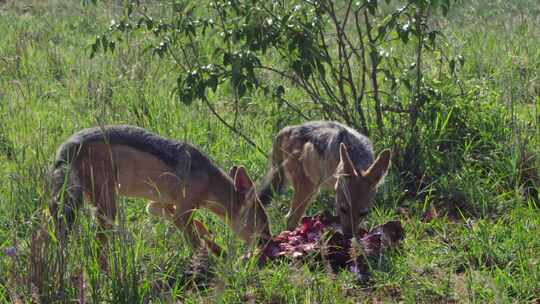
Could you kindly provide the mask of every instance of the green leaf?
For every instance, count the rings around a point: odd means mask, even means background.
[[[384,37],[385,33],[386,35],[387,26],[385,25],[381,25],[383,26],[379,26],[378,29],[378,34],[380,37]]]
[[[274,87],[273,91],[273,95],[276,97],[280,98],[284,95],[285,91],[284,87],[281,85],[277,85],[279,86]]]
[[[375,15],[378,5],[378,0],[367,0],[367,6],[368,10],[371,15]]]
[[[237,92],[238,96],[241,97],[245,96],[246,91],[246,87],[244,83],[242,82],[240,83],[235,87]]]
[[[232,62],[232,57],[231,53],[227,52],[223,54],[223,65],[226,66],[231,64]]]
[[[373,65],[377,66],[378,65],[380,60],[380,56],[378,52],[375,50],[371,50],[369,54]]]
[[[91,46],[91,50],[90,57],[91,59],[94,58],[95,55],[99,49],[100,44],[99,35],[98,37],[95,41]]]
[[[147,18],[145,19],[145,23],[146,25],[148,30],[152,30],[154,26],[154,23],[152,18]]]
[[[384,69],[382,70],[384,74],[386,79],[391,81],[391,88],[393,89],[395,88],[397,84],[396,83],[396,79],[395,77],[390,70],[386,69]]]
[[[457,57],[459,62],[461,66],[463,66],[465,62],[465,59],[462,55],[458,55]]]
[[[407,78],[402,78],[401,80],[405,86],[410,92],[412,89],[410,82]]]
[[[308,79],[311,77],[312,73],[312,68],[310,64],[304,64],[302,68],[302,73],[305,78]]]
[[[108,40],[106,36],[104,35],[102,36],[101,37],[101,44],[104,52],[106,52],[109,44],[108,45]]]
[[[438,34],[438,32],[436,31],[430,31],[428,34],[428,38],[430,42],[431,45],[434,46],[435,46],[435,41]]]
[[[448,13],[450,8],[450,0],[442,0],[441,6],[442,12],[444,16],[447,16]]]
[[[455,63],[456,63],[454,59],[451,59],[449,62],[449,68],[451,73],[453,74],[455,71]]]
[[[397,23],[396,29],[398,36],[402,41],[403,43],[407,44],[409,40],[411,30],[410,23],[408,22],[402,25],[398,24]]]
[[[218,84],[218,76],[216,75],[211,75],[209,79],[207,81],[207,86],[211,88],[213,92],[216,92]]]

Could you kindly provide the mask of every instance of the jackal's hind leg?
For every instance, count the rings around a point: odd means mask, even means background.
[[[116,215],[116,191],[115,184],[113,181],[106,178],[96,178],[88,195],[90,199],[97,209],[97,217],[100,227],[100,231],[98,232],[96,237],[99,244],[99,259],[101,268],[105,270],[108,268],[107,258],[108,244],[107,233],[113,229]]]

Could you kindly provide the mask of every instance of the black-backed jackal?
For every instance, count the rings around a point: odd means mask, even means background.
[[[287,180],[291,182],[294,192],[290,210],[287,215],[287,225],[289,230],[294,229],[310,203],[310,198],[321,187],[330,188],[336,191],[335,206],[346,234],[351,234],[355,232],[361,218],[367,215],[378,186],[386,174],[390,164],[391,155],[390,150],[383,150],[374,161],[372,144],[367,137],[340,123],[325,121],[314,121],[298,125],[285,127],[278,133],[273,145],[269,169],[260,191],[259,196],[264,206],[269,203],[273,192],[280,192]]]
[[[211,159],[193,146],[187,143],[164,138],[137,127],[125,125],[115,125],[80,130],[59,147],[54,164],[52,180],[53,196],[50,206],[50,210],[60,231],[68,231],[74,220],[76,211],[82,203],[84,193],[97,208],[97,216],[100,224],[104,230],[112,228],[117,209],[116,200],[117,195],[149,199],[147,211],[152,214],[164,217],[174,222],[177,227],[183,230],[187,238],[194,247],[200,245],[200,236],[208,244],[213,246],[203,225],[191,218],[195,209],[206,208],[217,215],[230,225],[235,234],[250,244],[256,237],[269,238],[270,234],[267,216],[256,195],[252,182],[243,167],[233,167],[229,175],[215,165]],[[105,233],[101,232],[97,237],[102,244],[106,241]]]

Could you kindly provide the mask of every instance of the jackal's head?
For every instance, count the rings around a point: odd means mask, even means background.
[[[234,202],[237,207],[231,218],[232,222],[232,226],[235,233],[249,244],[258,238],[263,241],[271,238],[268,217],[266,212],[259,200],[257,196],[257,192],[252,181],[247,174],[246,170],[242,167],[233,166],[229,174],[233,178],[236,193],[235,202]]]
[[[376,193],[377,188],[387,173],[390,163],[391,153],[388,149],[381,152],[377,158],[369,168],[364,171],[358,170],[350,159],[346,145],[341,142],[340,149],[340,161],[336,171],[337,182],[335,186],[336,194],[336,206],[345,234],[352,235],[356,232],[361,219],[369,213],[373,199]]]

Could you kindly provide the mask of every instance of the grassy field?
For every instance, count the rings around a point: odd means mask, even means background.
[[[228,227],[205,211],[198,215],[216,235],[217,242],[227,248],[227,257],[211,259],[212,280],[200,285],[189,284],[182,280],[182,272],[189,267],[192,253],[177,229],[163,220],[147,216],[143,200],[119,199],[121,208],[109,255],[110,273],[99,271],[94,236],[97,229],[90,207],[82,210],[64,262],[58,255],[56,243],[48,244],[36,254],[33,233],[47,217],[48,194],[44,183],[57,147],[76,130],[104,123],[127,123],[141,126],[164,136],[192,142],[208,154],[221,166],[244,165],[254,180],[264,175],[267,158],[220,124],[203,104],[182,105],[172,93],[177,73],[173,67],[144,52],[144,43],[139,40],[128,41],[112,55],[99,54],[91,60],[89,47],[121,9],[113,4],[84,6],[80,1],[8,1],[0,1],[0,262],[0,302],[157,303],[196,303],[233,302],[264,303],[419,302],[538,303],[540,299],[540,212],[538,208],[540,148],[540,10],[536,0],[504,1],[467,1],[436,22],[447,38],[450,51],[463,54],[465,61],[460,77],[470,89],[469,99],[456,100],[462,112],[457,112],[468,129],[460,129],[461,124],[449,125],[447,135],[455,138],[453,151],[463,162],[458,168],[453,165],[455,155],[439,151],[426,160],[425,168],[434,178],[420,199],[405,196],[396,172],[391,170],[377,197],[376,207],[365,224],[369,227],[394,219],[401,220],[407,234],[400,247],[370,262],[372,273],[369,282],[358,283],[350,273],[331,274],[320,267],[279,262],[259,268],[254,261],[239,260],[245,249],[231,234]],[[269,150],[275,133],[282,126],[303,121],[284,112],[261,94],[255,94],[244,102],[237,124],[262,149]],[[283,230],[290,193],[275,199],[269,210],[273,233]],[[36,263],[46,265],[40,290],[28,282]],[[211,99],[218,108],[226,111],[230,93],[218,91]],[[323,193],[308,213],[312,214],[327,206],[333,195]],[[379,151],[391,143],[391,138],[374,139],[375,150]],[[424,220],[426,212],[436,215],[431,221]],[[293,90],[290,97],[304,98]],[[440,136],[436,129],[426,136]]]

